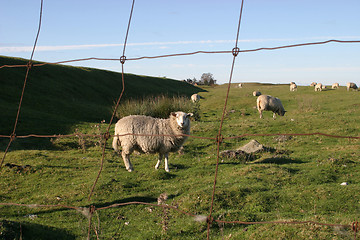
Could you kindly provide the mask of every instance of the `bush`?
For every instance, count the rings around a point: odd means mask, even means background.
[[[199,103],[195,103],[191,102],[189,98],[185,97],[170,97],[163,95],[160,96],[148,97],[141,99],[132,99],[126,100],[120,103],[116,112],[116,117],[121,118],[130,115],[144,115],[159,118],[168,118],[171,112],[182,111],[187,113],[192,112],[195,120],[200,120],[199,111],[200,107]]]

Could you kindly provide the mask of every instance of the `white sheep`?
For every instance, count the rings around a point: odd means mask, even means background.
[[[259,91],[254,91],[253,94],[253,96],[260,96],[261,94],[261,92]]]
[[[285,112],[286,112],[279,98],[274,97],[269,95],[260,95],[257,99],[257,108],[260,114],[260,118],[263,118],[262,112],[265,111],[272,111],[273,113],[273,119],[275,119],[277,114],[281,116],[284,116]]]
[[[200,100],[200,96],[197,94],[193,94],[191,97],[191,101],[194,103],[201,101]]]
[[[351,90],[349,89],[351,88],[355,90],[359,89],[358,88],[356,84],[352,82],[348,82],[346,86],[347,86],[347,91]]]
[[[297,91],[297,86],[293,81],[290,85],[290,91]]]
[[[122,148],[122,152],[121,154],[126,168],[129,172],[133,171],[133,167],[130,161],[130,155],[134,150],[141,153],[159,153],[159,157],[154,169],[158,169],[163,158],[165,155],[165,171],[169,173],[168,158],[169,152],[177,152],[182,146],[190,133],[190,121],[189,117],[193,115],[192,113],[186,113],[178,111],[180,112],[171,113],[169,118],[165,119],[154,118],[149,116],[135,115],[126,116],[118,121],[115,126],[115,134],[112,145],[115,151],[119,152],[119,144]]]
[[[242,88],[243,86],[242,82],[241,84],[240,82],[238,85],[238,88]]]
[[[332,84],[332,89],[338,89],[339,87],[339,83],[336,83]]]
[[[320,83],[317,83],[315,87],[315,91],[322,91],[323,87],[324,86]]]

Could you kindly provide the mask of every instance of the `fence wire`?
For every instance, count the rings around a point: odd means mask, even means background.
[[[213,140],[217,147],[217,155],[210,209],[208,216],[200,216],[207,224],[207,239],[210,239],[210,229],[213,222],[228,224],[255,225],[256,224],[280,224],[297,225],[312,224],[322,226],[327,226],[349,228],[354,232],[354,240],[357,234],[360,229],[359,221],[355,221],[350,224],[338,224],[324,223],[312,221],[277,221],[257,222],[229,221],[217,220],[212,218],[213,209],[220,155],[220,147],[223,141],[231,139],[242,138],[248,136],[273,136],[280,135],[303,136],[321,135],[326,137],[337,138],[360,139],[360,136],[344,136],[327,134],[318,132],[312,133],[285,133],[263,134],[244,134],[225,138],[222,134],[222,128],[226,112],[227,103],[235,64],[235,60],[239,53],[274,50],[332,43],[360,43],[360,40],[355,40],[347,41],[334,39],[320,42],[316,42],[304,43],[274,47],[265,47],[245,50],[241,50],[238,46],[242,14],[243,10],[244,0],[242,0],[240,9],[238,26],[236,35],[235,46],[231,51],[227,50],[223,51],[200,51],[153,56],[145,56],[133,58],[127,58],[125,54],[128,36],[129,35],[132,16],[134,10],[135,0],[132,1],[131,9],[121,57],[117,59],[109,58],[97,58],[93,57],[60,61],[51,63],[47,62],[41,63],[34,63],[33,58],[35,51],[41,28],[43,5],[43,0],[40,1],[40,12],[38,28],[35,40],[29,61],[26,65],[1,65],[0,69],[5,68],[9,68],[26,67],[27,69],[12,133],[9,135],[0,135],[0,138],[9,138],[9,142],[2,158],[0,165],[2,167],[8,151],[13,141],[17,138],[21,139],[33,137],[36,138],[54,138],[85,137],[95,137],[103,139],[102,154],[99,170],[88,197],[88,201],[90,201],[103,168],[106,148],[106,143],[112,136],[109,131],[115,116],[117,110],[125,90],[124,63],[127,61],[134,61],[148,59],[164,58],[182,56],[188,56],[198,54],[232,54],[233,58],[225,101],[224,105],[219,129],[217,135],[213,137],[206,137],[191,135],[184,135],[189,137],[202,139]],[[80,133],[63,135],[44,135],[32,134],[20,136],[16,136],[16,130],[21,109],[23,98],[27,83],[29,73],[32,67],[40,67],[45,65],[70,63],[89,60],[108,61],[119,61],[121,65],[122,89],[106,131],[102,134],[84,134]],[[141,202],[125,202],[127,203],[112,204],[98,208],[91,204],[87,207],[80,207],[64,205],[21,204],[17,203],[0,203],[0,206],[10,206],[34,208],[49,208],[47,209],[59,208],[78,211],[88,219],[88,226],[87,239],[90,239],[92,230],[99,240],[98,232],[92,228],[92,217],[97,211],[131,205],[147,205],[149,206],[170,209],[191,217],[197,218],[199,215],[184,211],[177,207]],[[125,134],[120,136],[128,135],[149,136],[180,136],[178,135],[160,135],[138,134]]]

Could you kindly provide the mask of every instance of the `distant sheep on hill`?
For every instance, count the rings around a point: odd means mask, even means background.
[[[254,91],[253,94],[253,96],[260,96],[261,94],[261,92],[259,91]]]
[[[332,84],[332,89],[338,89],[339,87],[339,83],[336,83]]]
[[[260,116],[260,118],[263,118],[262,112],[265,111],[272,111],[273,113],[273,119],[275,119],[277,114],[281,116],[284,116],[285,112],[286,112],[279,98],[274,97],[269,95],[260,95],[257,99],[257,108],[259,112]]]
[[[358,88],[356,84],[352,82],[348,82],[346,86],[347,86],[347,91],[351,90],[349,89],[351,88],[355,90],[359,89]]]
[[[186,113],[178,111],[180,112],[171,113],[169,118],[165,119],[154,118],[149,116],[135,115],[126,116],[118,121],[115,126],[115,134],[112,145],[115,151],[119,152],[119,144],[122,148],[122,152],[121,154],[126,168],[129,172],[133,171],[133,167],[130,161],[130,155],[134,150],[143,153],[159,153],[159,158],[155,167],[157,170],[163,158],[165,155],[165,171],[169,173],[168,158],[169,152],[176,152],[181,148],[190,133],[190,121],[189,117],[193,115],[192,113]]]
[[[317,83],[315,87],[315,91],[322,91],[323,87],[324,86],[320,83]]]
[[[290,85],[290,91],[297,91],[297,86],[293,81]]]
[[[242,88],[243,86],[242,82],[241,84],[240,82],[238,85],[239,88]]]
[[[200,96],[197,94],[193,94],[191,97],[191,101],[194,103],[201,101],[200,100]]]

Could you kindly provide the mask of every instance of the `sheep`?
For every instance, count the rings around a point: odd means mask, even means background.
[[[240,82],[238,85],[238,88],[242,88],[243,86],[242,82],[241,84]]]
[[[297,91],[297,86],[293,81],[290,85],[290,91]]]
[[[332,84],[332,89],[338,89],[339,87],[339,83],[336,83]]]
[[[274,97],[269,95],[260,95],[257,99],[257,108],[260,114],[260,118],[263,118],[262,112],[265,111],[272,111],[273,113],[273,118],[275,121],[276,115],[276,113],[281,116],[284,116],[285,112],[286,112],[279,98]]]
[[[348,82],[346,86],[347,86],[347,91],[351,90],[349,89],[351,88],[355,90],[359,89],[358,88],[356,84],[352,82]]]
[[[191,101],[194,103],[201,101],[200,100],[200,96],[197,94],[193,94],[191,97]]]
[[[253,94],[253,96],[258,96],[262,95],[260,91],[254,91]]]
[[[115,126],[115,133],[112,144],[113,148],[116,152],[119,152],[119,144],[122,148],[122,157],[126,168],[130,173],[134,170],[130,160],[131,153],[135,150],[141,153],[158,153],[159,157],[154,169],[158,169],[163,158],[165,155],[165,171],[169,173],[168,158],[169,152],[176,152],[181,148],[190,133],[190,116],[194,115],[191,113],[186,113],[180,111],[176,112],[172,112],[167,119],[154,118],[149,116],[139,115],[132,115],[124,117],[117,122]]]
[[[318,84],[316,82],[313,82],[309,85],[314,87]]]
[[[323,87],[324,86],[320,83],[317,83],[315,87],[315,91],[322,91]]]

